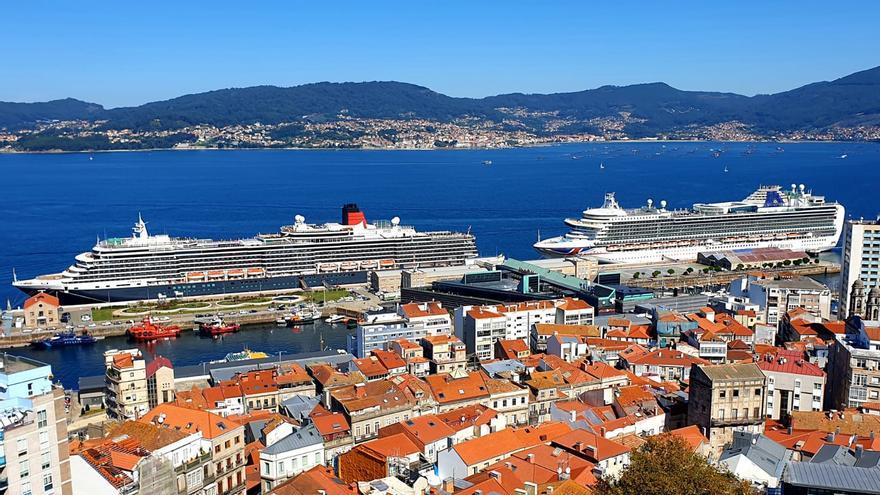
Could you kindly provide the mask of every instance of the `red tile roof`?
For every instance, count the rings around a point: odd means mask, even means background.
[[[781,352],[775,357],[766,355],[757,361],[758,367],[764,371],[804,375],[819,377],[825,376],[825,372],[816,365],[803,359],[803,355],[796,358],[791,357],[791,351],[782,351],[789,353],[785,355]],[[794,353],[795,357],[799,353]]]
[[[158,356],[146,365],[146,376],[149,377],[153,376],[160,368],[165,367],[173,369],[173,366],[171,362],[168,358],[162,356]]]
[[[595,433],[582,429],[575,429],[569,433],[556,438],[551,443],[581,454],[588,460],[597,463],[630,452],[630,448],[626,446],[605,438]]]
[[[212,439],[242,427],[241,425],[229,419],[207,411],[201,411],[165,403],[158,406],[149,411],[137,421],[144,423],[148,423],[162,427],[175,429],[184,433],[202,432],[203,438]]]
[[[26,309],[35,304],[42,303],[51,306],[56,306],[56,307],[60,305],[59,299],[54,296],[44,292],[40,292],[27,299],[24,303],[23,308]]]

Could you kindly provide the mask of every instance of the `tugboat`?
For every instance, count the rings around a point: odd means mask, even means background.
[[[148,316],[142,320],[141,325],[135,325],[129,328],[128,333],[130,337],[137,341],[150,341],[165,338],[175,338],[179,336],[181,332],[181,328],[176,325],[172,325],[164,326],[153,323],[152,318]]]
[[[94,344],[97,340],[96,338],[90,335],[84,330],[82,334],[78,336],[74,331],[69,331],[57,333],[52,337],[33,341],[32,344],[34,347],[47,348],[77,345],[83,345]]]
[[[204,322],[199,325],[199,333],[205,336],[215,336],[228,333],[238,332],[240,329],[240,325],[236,323],[229,324],[223,321],[221,317],[217,317],[208,322]]]

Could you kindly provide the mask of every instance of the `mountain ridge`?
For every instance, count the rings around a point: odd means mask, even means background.
[[[173,130],[198,125],[224,126],[297,122],[331,122],[346,118],[402,120],[420,119],[441,122],[477,119],[500,124],[511,121],[537,132],[587,132],[595,128],[595,120],[624,119],[630,137],[655,136],[691,127],[736,122],[762,133],[823,129],[835,126],[880,125],[880,70],[879,66],[827,81],[817,82],[774,94],[747,96],[726,92],[680,90],[661,81],[621,86],[607,85],[580,91],[552,93],[509,93],[479,98],[452,97],[419,85],[397,81],[319,82],[287,87],[268,85],[221,89],[189,94],[136,106],[106,109],[100,104],[70,98],[34,103],[0,102],[0,128],[21,129],[49,120],[101,121],[103,129]],[[562,127],[553,126],[554,131],[545,130],[548,120],[564,120]]]

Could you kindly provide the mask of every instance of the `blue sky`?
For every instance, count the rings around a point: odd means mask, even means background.
[[[0,15],[0,101],[41,101],[70,96],[114,107],[139,104],[205,90],[266,84],[286,86],[318,81],[396,80],[420,84],[453,96],[482,96],[510,92],[548,92],[575,91],[604,85],[662,81],[682,89],[729,91],[748,94],[776,92],[880,65],[880,2],[561,2],[453,2],[332,2],[186,2],[59,2],[9,2]]]

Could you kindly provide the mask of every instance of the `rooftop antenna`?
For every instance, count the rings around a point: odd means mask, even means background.
[[[14,266],[12,269],[12,274],[13,282],[17,282],[17,277],[16,272]]]

